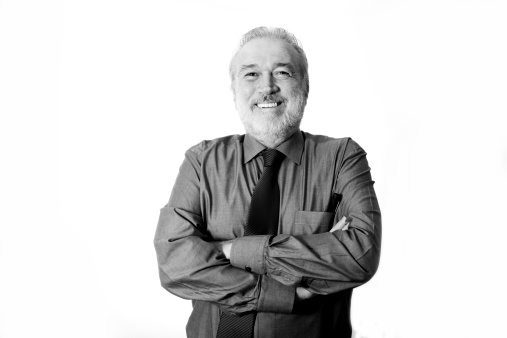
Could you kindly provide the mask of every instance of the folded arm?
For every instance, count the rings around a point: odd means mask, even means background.
[[[311,292],[306,288],[299,286],[296,289],[295,302],[306,300],[311,298],[316,295]],[[231,252],[233,240],[226,241],[219,241],[214,243],[223,253],[226,259],[230,259]],[[337,231],[344,230],[348,229],[350,223],[346,217],[344,216],[339,222],[334,225],[330,231],[331,233]]]
[[[295,287],[284,285],[267,276],[263,276],[232,266],[229,261],[207,233],[201,214],[199,189],[200,167],[200,158],[198,152],[189,150],[181,167],[170,197],[169,203],[161,210],[154,241],[159,268],[159,273],[162,286],[170,292],[182,298],[212,302],[216,304],[226,311],[237,314],[250,311],[290,312],[293,306],[295,291]]]

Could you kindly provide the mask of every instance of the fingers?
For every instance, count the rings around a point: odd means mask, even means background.
[[[297,287],[296,290],[296,301],[300,301],[308,299],[316,295],[302,287]]]
[[[228,240],[226,241],[218,241],[214,242],[215,246],[223,253],[226,258],[226,259],[230,259],[230,255],[232,246],[232,240]]]
[[[338,223],[335,224],[330,231],[331,232],[333,232],[339,230],[347,230],[350,223],[351,222],[347,221],[347,217],[345,216],[343,216]]]

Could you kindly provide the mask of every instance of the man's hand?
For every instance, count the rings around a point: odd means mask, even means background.
[[[311,298],[315,296],[315,294],[306,289],[302,287],[297,287],[296,290],[296,301],[303,301]],[[335,224],[329,232],[333,232],[339,230],[347,230],[350,223],[347,219],[348,218],[344,216],[339,222]]]
[[[219,250],[223,252],[226,258],[226,259],[230,259],[231,250],[232,246],[232,240],[228,240],[230,241],[218,241],[214,242],[214,243]]]
[[[343,216],[337,224],[335,224],[329,232],[333,232],[339,230],[344,230],[342,231],[348,230],[348,226],[350,223],[351,222],[347,220],[347,217]]]
[[[297,287],[296,290],[296,302],[303,301],[311,298],[315,296],[315,294],[302,287]]]

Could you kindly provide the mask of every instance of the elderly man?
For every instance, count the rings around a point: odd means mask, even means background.
[[[186,327],[188,337],[351,337],[350,310],[352,289],[368,281],[377,270],[380,252],[381,226],[380,212],[364,150],[350,138],[332,138],[303,132],[299,129],[309,90],[308,64],[305,54],[295,37],[284,29],[259,27],[245,34],[230,65],[230,72],[235,104],[246,131],[246,135],[235,135],[201,142],[187,151],[168,203],[161,211],[155,238],[161,285],[176,296],[192,300],[193,310]]]

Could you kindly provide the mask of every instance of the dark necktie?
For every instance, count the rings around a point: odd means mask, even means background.
[[[262,175],[254,190],[251,200],[244,236],[259,235],[276,235],[278,231],[280,193],[277,181],[278,167],[285,156],[275,149],[268,149],[261,153],[264,159],[264,167]],[[253,335],[253,330],[256,313],[248,313],[239,317],[222,312],[218,329],[217,338],[251,338]]]

